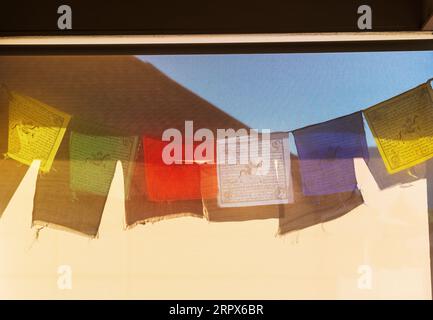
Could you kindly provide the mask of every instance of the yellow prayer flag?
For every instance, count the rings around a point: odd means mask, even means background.
[[[431,87],[426,83],[415,88],[367,109],[364,113],[388,172],[392,174],[411,167],[427,160],[433,157],[433,105]]]
[[[33,160],[41,160],[40,170],[47,173],[51,167],[70,120],[71,116],[43,103],[32,98],[20,95],[12,91],[9,106],[9,120],[8,157],[27,165],[31,164]]]

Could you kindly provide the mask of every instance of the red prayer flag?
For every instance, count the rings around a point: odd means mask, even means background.
[[[185,153],[185,147],[189,147],[184,141],[181,146],[177,146],[181,151],[179,159],[176,158],[176,163],[166,164],[163,160],[163,152],[169,143],[173,145],[174,142],[160,140],[148,137],[143,137],[144,160],[145,166],[145,178],[147,194],[147,198],[152,201],[169,201],[190,200],[201,199],[200,170],[201,164],[194,161],[194,159],[187,159]],[[193,150],[201,143],[199,142],[193,142]]]

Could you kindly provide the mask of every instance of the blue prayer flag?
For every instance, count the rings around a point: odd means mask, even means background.
[[[362,113],[358,112],[353,114],[297,130],[293,132],[300,162],[300,168],[302,179],[302,187],[305,195],[322,195],[357,190],[357,184],[353,159],[357,157],[368,158],[368,149],[365,134]]]

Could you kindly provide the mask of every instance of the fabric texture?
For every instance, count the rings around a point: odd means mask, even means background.
[[[292,176],[294,196],[294,202],[290,204],[228,208],[222,208],[218,206],[215,196],[217,189],[215,167],[210,165],[202,166],[201,171],[204,213],[206,218],[210,221],[215,222],[225,222],[244,221],[258,219],[270,219],[275,218],[279,219],[279,225],[278,234],[282,235],[294,231],[299,230],[338,218],[353,210],[357,207],[364,203],[361,192],[357,190],[326,195],[316,196],[306,196],[303,194],[299,160],[296,155],[291,155]]]
[[[280,205],[274,205],[251,206],[237,207],[227,207],[221,208],[218,204],[217,198],[218,194],[218,187],[216,165],[202,165],[200,169],[201,176],[201,187],[203,199],[203,206],[204,214],[207,220],[215,222],[245,221],[250,220],[263,219],[280,218]]]
[[[290,155],[288,143],[288,133],[272,133],[270,137],[269,159],[270,165],[268,172],[264,175],[257,175],[250,165],[254,159],[249,159],[249,165],[240,165],[240,148],[238,145],[237,164],[221,163],[221,154],[218,154],[218,163],[214,165],[205,164],[200,167],[201,189],[203,200],[204,214],[209,221],[241,221],[259,219],[280,218],[280,203],[293,202],[293,194],[291,176],[290,159]],[[231,198],[234,205],[226,206],[221,206],[221,192],[227,191],[234,187],[233,195],[237,197],[236,201]],[[226,184],[226,189],[221,190],[218,174],[225,175],[224,180]],[[263,151],[260,144],[256,144],[258,148]],[[224,154],[223,159],[228,159],[227,154]],[[219,174],[216,167],[219,166]],[[223,152],[227,152],[227,147]]]
[[[45,172],[49,172],[60,144],[63,138],[70,119],[69,115],[30,97],[24,96],[15,92],[10,92],[11,97],[9,105],[9,128],[8,149],[7,156],[26,165],[30,165],[33,160],[41,160],[40,171]]]
[[[144,162],[145,166],[145,173],[143,177],[146,182],[147,197],[152,201],[196,200],[201,199],[200,182],[200,164],[193,162],[193,159],[185,159],[185,143],[181,143],[175,147],[182,152],[179,155],[179,159],[175,159],[178,163],[165,164],[163,160],[163,150],[175,142],[166,142],[159,139],[147,137],[143,137]]]
[[[339,118],[315,125],[304,128],[293,132],[300,162],[300,169],[302,177],[302,187],[305,195],[321,195],[355,191],[357,187],[353,158],[357,157],[368,159],[368,150],[363,123],[362,113],[359,112],[354,114]]]
[[[186,216],[191,216],[201,218],[203,217],[203,208],[201,199],[193,200],[167,201],[153,201],[149,199],[146,180],[146,174],[143,150],[142,144],[140,146],[134,167],[134,171],[131,182],[129,196],[126,200],[125,204],[126,214],[126,223],[128,227],[132,227],[136,225],[154,222],[165,219]]]
[[[33,214],[33,223],[38,225],[55,227],[72,231],[92,237],[97,236],[100,223],[111,183],[114,176],[116,162],[120,159],[124,168],[129,166],[130,159],[128,157],[118,158],[118,154],[110,155],[111,159],[95,164],[93,158],[86,162],[91,167],[92,173],[87,177],[89,167],[84,168],[88,154],[104,152],[111,148],[107,148],[107,136],[113,141],[114,137],[110,129],[74,118],[59,149],[58,159],[54,161],[52,171],[39,177],[36,186]],[[116,142],[122,141],[124,137],[115,137]],[[124,181],[129,181],[128,177],[125,171]],[[82,148],[78,154],[76,150]],[[83,169],[79,173],[76,169]]]
[[[429,84],[425,83],[404,93],[371,107],[364,111],[365,116],[385,165],[389,174],[393,174],[402,170],[408,169],[433,157],[433,99],[432,101],[433,92]]]
[[[88,192],[106,196],[110,188],[116,166],[118,160],[122,161],[126,187],[125,194],[127,196],[138,144],[138,137],[125,137],[109,135],[88,135],[75,132],[71,132],[70,139],[70,159],[71,189],[75,191]]]
[[[260,137],[256,134],[252,134],[233,140],[228,148],[228,139],[218,139],[217,162],[218,192],[218,205],[221,207],[231,207],[273,205],[293,202],[293,193],[291,183],[290,155],[288,137],[288,133],[277,133],[267,134]]]
[[[292,172],[295,201],[291,204],[280,206],[280,216],[278,233],[282,235],[286,233],[306,228],[314,225],[332,220],[342,216],[353,210],[357,207],[364,203],[361,192],[357,189],[346,192],[339,192],[334,194],[314,196],[308,196],[304,195],[302,188],[300,166],[303,163],[296,157],[292,155]]]

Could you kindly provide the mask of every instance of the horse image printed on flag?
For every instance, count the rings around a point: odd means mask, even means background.
[[[26,165],[30,165],[33,160],[41,160],[40,170],[45,173],[50,171],[53,162],[70,120],[71,116],[54,108],[32,98],[11,92],[11,98],[9,106],[9,128],[8,149],[7,156]]]
[[[432,94],[430,85],[426,83],[415,88],[374,106],[364,111],[365,116],[375,139],[379,151],[385,164],[387,171],[391,174],[410,168],[433,157],[433,109]]]

